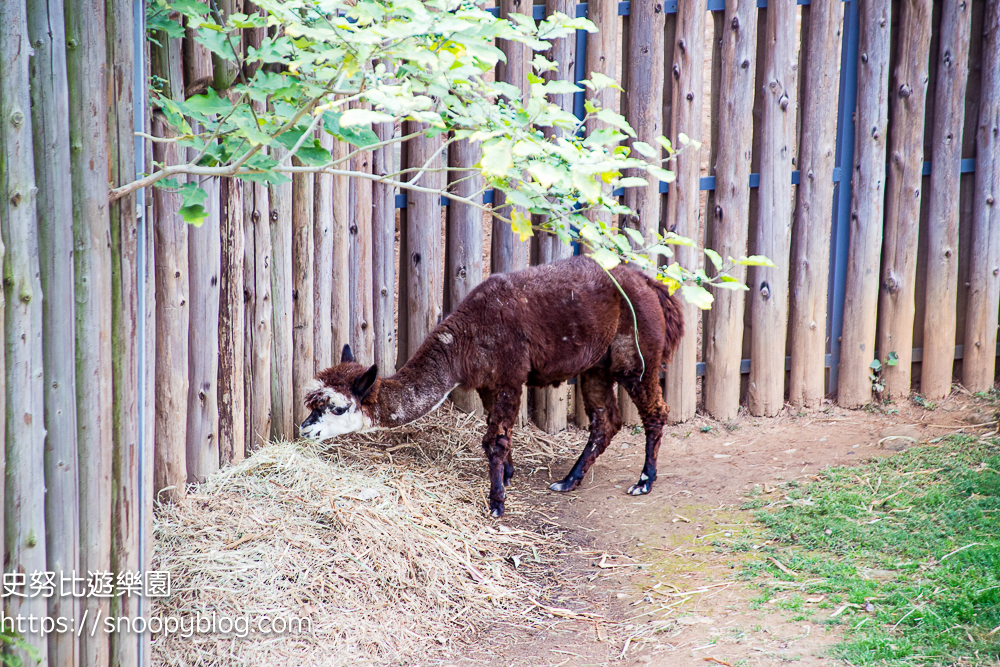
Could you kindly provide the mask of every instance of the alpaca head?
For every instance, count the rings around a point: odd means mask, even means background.
[[[366,431],[372,428],[372,418],[364,411],[363,402],[371,393],[376,384],[378,369],[376,365],[367,368],[355,362],[349,345],[344,345],[340,364],[320,372],[317,377],[318,385],[305,396],[305,405],[312,412],[300,425],[300,433],[302,437],[315,440],[322,440],[349,433]]]

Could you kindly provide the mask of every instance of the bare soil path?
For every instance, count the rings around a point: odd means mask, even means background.
[[[560,479],[574,462],[569,459],[542,466],[514,458],[519,471],[508,494],[506,523],[562,533],[577,550],[568,554],[557,575],[560,593],[537,608],[547,624],[512,622],[481,637],[479,642],[444,664],[581,666],[590,665],[776,665],[791,662],[805,666],[838,664],[826,652],[840,638],[841,626],[820,623],[830,612],[819,613],[807,620],[769,606],[753,609],[754,589],[736,576],[745,555],[722,552],[711,545],[716,536],[735,533],[753,521],[749,511],[739,509],[755,485],[762,494],[782,493],[776,485],[793,480],[806,484],[821,469],[890,454],[993,417],[980,412],[976,402],[957,392],[930,411],[909,401],[872,412],[832,408],[762,420],[747,416],[725,425],[701,417],[666,431],[659,456],[659,477],[651,494],[634,499],[624,492],[637,478],[643,462],[643,436],[628,429],[618,435],[577,492],[561,495],[548,490],[549,481]],[[576,435],[581,447],[587,434],[579,430]]]

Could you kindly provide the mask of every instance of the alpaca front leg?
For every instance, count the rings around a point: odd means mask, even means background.
[[[603,453],[614,437],[622,427],[622,423],[613,389],[613,382],[605,371],[591,371],[581,376],[583,398],[590,421],[590,433],[587,444],[574,466],[564,479],[549,486],[552,491],[565,492],[574,490],[581,484],[584,477],[599,455]]]
[[[644,382],[638,386],[632,387],[626,384],[626,389],[640,413],[645,433],[645,462],[638,482],[628,489],[629,494],[635,496],[649,494],[657,475],[657,458],[662,436],[662,432],[669,416],[669,408],[662,399],[659,386],[658,382]]]
[[[496,394],[490,414],[487,431],[483,441],[483,445],[488,461],[490,485],[490,498],[489,502],[491,514],[495,519],[504,515],[505,488],[513,475],[511,436],[511,428],[520,406],[520,392],[501,391]]]

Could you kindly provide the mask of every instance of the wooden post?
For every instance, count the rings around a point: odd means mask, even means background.
[[[315,308],[313,291],[314,253],[314,234],[313,217],[315,204],[314,199],[314,175],[307,173],[296,173],[293,177],[292,212],[292,252],[293,357],[292,361],[293,377],[292,403],[296,432],[298,426],[308,415],[304,402],[306,388],[315,376],[313,313]],[[293,157],[293,163],[300,165],[299,161]]]
[[[245,457],[246,433],[245,343],[248,334],[245,305],[245,268],[246,244],[244,190],[249,184],[237,179],[231,178],[221,180],[220,205],[220,235],[221,239],[219,337],[219,370],[218,374],[220,466],[241,461]]]
[[[334,176],[332,181],[333,241],[331,315],[332,334],[331,357],[331,364],[338,364],[343,346],[351,342],[350,334],[351,330],[350,247],[351,240],[350,225],[350,179],[345,176]],[[350,147],[345,141],[335,141],[332,153],[335,159],[340,159],[349,155]]]
[[[155,404],[156,408],[154,489],[158,499],[174,501],[184,496],[187,482],[186,441],[188,378],[189,283],[187,245],[188,225],[180,218],[181,196],[156,188],[153,193],[155,229],[156,335],[156,358],[155,365],[156,387]],[[175,164],[179,159],[176,144],[155,142],[153,146],[153,158],[157,163]],[[169,133],[161,122],[154,120],[153,129],[156,136],[167,137]]]
[[[838,402],[843,407],[859,407],[870,402],[873,393],[869,367],[875,357],[874,349],[878,295],[878,281],[882,235],[887,122],[888,116],[888,84],[890,41],[890,0],[871,0],[861,6],[856,124],[856,145],[852,192],[850,241],[845,292],[845,305],[838,392]],[[888,351],[881,349],[880,354],[885,358]]]
[[[314,234],[313,238],[314,260],[314,270],[313,285],[315,307],[313,317],[314,335],[313,352],[315,359],[314,373],[332,366],[335,361],[339,361],[339,350],[334,360],[332,315],[333,311],[334,286],[333,282],[334,236],[334,176],[318,172],[314,178]],[[332,135],[321,129],[319,136],[321,146],[333,154],[335,141]]]
[[[269,188],[263,183],[247,183],[244,192],[245,247],[244,270],[244,284],[246,303],[245,379],[246,451],[248,455],[265,444],[270,439],[272,414],[271,391],[271,353],[273,316],[272,312],[270,263],[271,259],[271,246]]]
[[[704,0],[678,4],[675,39],[672,45],[673,63],[669,76],[673,78],[671,101],[672,115],[670,126],[672,144],[679,146],[677,136],[681,131],[695,141],[702,141],[704,48],[705,38],[706,4]],[[671,422],[682,422],[694,417],[696,408],[697,323],[701,310],[681,299],[687,331],[667,368],[664,396],[670,408]],[[701,234],[699,221],[701,158],[701,151],[688,148],[679,156],[674,167],[678,178],[670,187],[667,198],[666,228],[682,236],[697,240]],[[676,260],[692,270],[701,263],[697,248],[675,246]]]
[[[749,182],[753,120],[754,85],[757,35],[757,9],[755,3],[726,3],[723,27],[720,93],[722,102],[719,121],[714,208],[708,221],[710,245],[724,258],[731,256],[737,258],[746,254],[749,207]],[[718,420],[731,420],[737,416],[739,408],[740,374],[744,312],[744,294],[740,291],[717,290],[712,308],[707,315],[704,336],[706,343],[704,397],[706,411]],[[732,272],[739,281],[745,281],[745,270]]]
[[[883,361],[892,351],[898,355],[898,365],[883,365],[884,397],[892,399],[905,398],[910,394],[915,289],[922,180],[925,103],[927,87],[933,0],[908,0],[901,4],[900,28],[892,87],[892,130],[886,186],[885,239],[885,256],[882,261],[881,302],[878,309],[879,323],[876,348]]]
[[[989,0],[984,17],[984,39],[981,92],[976,140],[976,163],[968,305],[963,366],[963,383],[969,391],[985,391],[993,386],[996,367],[998,310],[1000,306],[1000,204],[997,200],[1000,196],[1000,0]]]
[[[271,404],[272,408],[271,437],[277,440],[290,440],[294,437],[293,418],[294,401],[292,396],[293,376],[292,368],[293,346],[293,263],[292,252],[293,240],[292,223],[293,189],[292,182],[269,186],[268,200],[270,208],[271,262],[270,268],[272,307],[271,378]],[[274,159],[282,163],[288,154],[286,149],[272,146]]]
[[[80,571],[109,571],[111,566],[111,483],[113,446],[112,405],[112,280],[108,194],[107,116],[93,111],[109,109],[106,57],[106,3],[100,0],[75,3],[72,11],[66,11],[67,64],[73,204],[74,264],[76,287],[76,362],[79,478],[80,490]],[[80,664],[103,665],[109,661],[109,636],[97,634],[80,638]],[[89,597],[81,601],[81,612],[91,617],[109,614],[108,599]],[[163,73],[170,82],[180,82],[167,74],[179,74],[179,70]]]
[[[440,238],[441,222],[440,195],[407,191],[407,244],[404,257],[407,263],[408,309],[408,358],[413,355],[440,320],[442,313],[442,258]],[[422,136],[409,140],[407,150],[407,161],[402,168],[419,168],[440,169],[444,164],[441,135],[433,138]],[[408,180],[418,179],[421,186],[434,188],[443,188],[444,176],[440,171],[412,172]],[[410,122],[404,126],[403,135],[427,130],[430,126]]]
[[[548,433],[556,433],[565,429],[567,422],[568,395],[566,386],[545,388],[537,388],[532,391],[534,403],[533,419],[537,426]],[[557,69],[546,73],[544,78],[551,80],[573,81],[575,77],[575,65],[574,50],[575,35],[553,40],[552,47],[547,55],[548,59],[557,63]],[[535,250],[538,264],[550,263],[571,257],[573,253],[572,246],[563,242],[554,234],[544,233],[534,236]],[[546,0],[546,14],[551,15],[558,11],[570,16],[575,16],[575,0]],[[550,101],[559,105],[564,111],[573,112],[573,93],[551,96]],[[550,136],[555,133],[550,127],[547,132]],[[544,216],[539,216],[539,222],[544,221]]]
[[[482,211],[471,206],[452,201],[447,209],[447,241],[445,273],[444,308],[446,314],[451,312],[482,280],[483,272],[482,250],[483,246],[482,229]],[[472,167],[482,156],[480,144],[465,140],[452,143],[448,149],[448,164],[459,169]],[[472,178],[467,178],[468,172],[449,172],[450,191],[460,196],[469,197],[482,188],[482,176],[474,172]],[[483,406],[476,392],[457,389],[452,392],[451,397],[456,406],[463,411],[483,416]]]
[[[23,0],[9,0],[0,7],[0,80],[4,81],[0,107],[0,236],[7,252],[3,262],[5,387],[5,440],[6,466],[4,504],[4,572],[27,573],[46,570],[45,481],[45,430],[43,356],[43,308],[40,272],[33,149],[29,65],[30,57],[27,10]],[[11,595],[4,600],[3,608],[8,617],[23,616],[46,617],[49,608],[46,598]],[[36,629],[19,628],[18,634],[37,652],[41,664],[47,664],[47,637]],[[27,664],[34,661],[28,652],[16,647],[12,654]]]
[[[395,192],[393,187],[379,183],[372,183],[372,232],[373,246],[372,259],[374,276],[373,287],[373,321],[374,361],[378,366],[380,375],[394,374],[396,357],[395,322],[395,212]],[[393,161],[394,145],[387,145],[374,150],[372,158],[373,173],[385,176],[396,171]],[[380,141],[389,141],[394,135],[394,123],[378,123],[374,129]]]
[[[139,453],[139,378],[137,373],[139,358],[140,291],[146,286],[140,284],[137,272],[139,254],[135,194],[130,194],[111,205],[113,360],[113,412],[114,444],[112,464],[111,533],[111,572],[136,572],[141,570],[139,535],[140,480]],[[106,42],[109,89],[108,145],[111,187],[117,187],[136,179],[135,126],[133,111],[134,25],[132,0],[112,0],[107,3],[107,31]],[[123,667],[135,667],[138,663],[139,636],[134,632],[117,632],[110,635],[111,663]],[[111,598],[110,611],[113,617],[135,619],[140,615],[138,595],[122,595]]]
[[[816,0],[802,10],[807,32],[802,46],[805,62],[799,155],[800,182],[796,194],[797,207],[795,220],[790,299],[789,335],[791,340],[791,366],[789,400],[794,407],[818,408],[825,395],[826,316],[829,275],[830,230],[832,222],[833,181],[832,174],[835,163],[836,114],[830,112],[837,103],[838,77],[843,16],[843,3],[836,0]]]
[[[971,11],[970,3],[955,2],[943,4],[939,33],[940,37],[932,132],[931,165],[927,233],[928,252],[920,392],[928,399],[939,400],[948,396],[951,391],[955,354],[960,204],[960,166],[965,115],[965,95],[968,76]]]
[[[492,222],[491,243],[491,273],[507,273],[528,267],[529,243],[520,241],[518,237],[511,229],[509,224],[494,218]],[[510,84],[517,87],[523,101],[528,91],[527,75],[530,71],[531,49],[521,43],[499,40],[499,46],[506,56],[506,61],[499,62],[496,67],[496,80]],[[521,0],[498,0],[499,18],[507,18],[510,14],[530,12],[530,5],[526,9],[521,7]],[[527,402],[528,392],[522,392],[519,423],[523,425],[528,420]],[[497,190],[494,194],[493,209],[497,210],[506,205],[506,199],[503,193]],[[527,215],[527,211],[518,208],[522,214]],[[511,215],[508,209],[506,217]]]
[[[29,0],[27,4],[29,36],[35,52],[34,66],[30,68],[31,106],[35,177],[38,193],[37,208],[41,290],[43,295],[43,341],[45,430],[45,514],[47,571],[60,572],[79,571],[79,495],[77,453],[76,386],[74,357],[66,353],[75,346],[73,247],[72,201],[64,8],[59,0]],[[51,633],[48,638],[48,660],[51,667],[74,667],[78,662],[78,642],[71,633]],[[53,617],[78,617],[79,601],[71,596],[53,596],[48,599],[48,616]]]
[[[766,32],[764,74],[766,85],[762,88],[763,115],[755,254],[762,254],[775,262],[775,267],[754,267],[751,272],[750,292],[752,325],[748,406],[753,415],[774,416],[784,407],[784,368],[788,305],[788,266],[791,236],[791,188],[792,154],[795,135],[797,89],[796,84],[797,55],[795,46],[796,6],[794,0],[773,0],[768,4]]]
[[[374,358],[373,329],[372,211],[372,182],[366,179],[352,178],[349,185],[349,209],[347,213],[349,236],[350,264],[349,273],[351,318],[350,323],[350,343],[355,357],[360,363],[371,364]],[[351,170],[372,173],[372,155],[370,151],[364,151],[350,159]],[[340,350],[335,352],[338,363]]]

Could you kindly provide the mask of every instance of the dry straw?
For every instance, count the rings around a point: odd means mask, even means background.
[[[251,635],[162,633],[153,638],[154,663],[170,665],[313,665],[402,664],[459,652],[479,632],[500,623],[530,623],[531,598],[544,597],[559,544],[556,538],[490,521],[484,509],[485,467],[481,453],[482,421],[444,408],[406,429],[352,437],[333,444],[273,443],[194,488],[182,503],[157,508],[154,568],[171,572],[172,595],[154,605],[154,615],[180,617],[190,624],[196,618],[249,617]],[[533,429],[520,438],[522,465],[545,464],[553,455],[568,456],[578,436],[551,438]],[[257,618],[309,620],[311,632],[277,634],[253,633]]]

